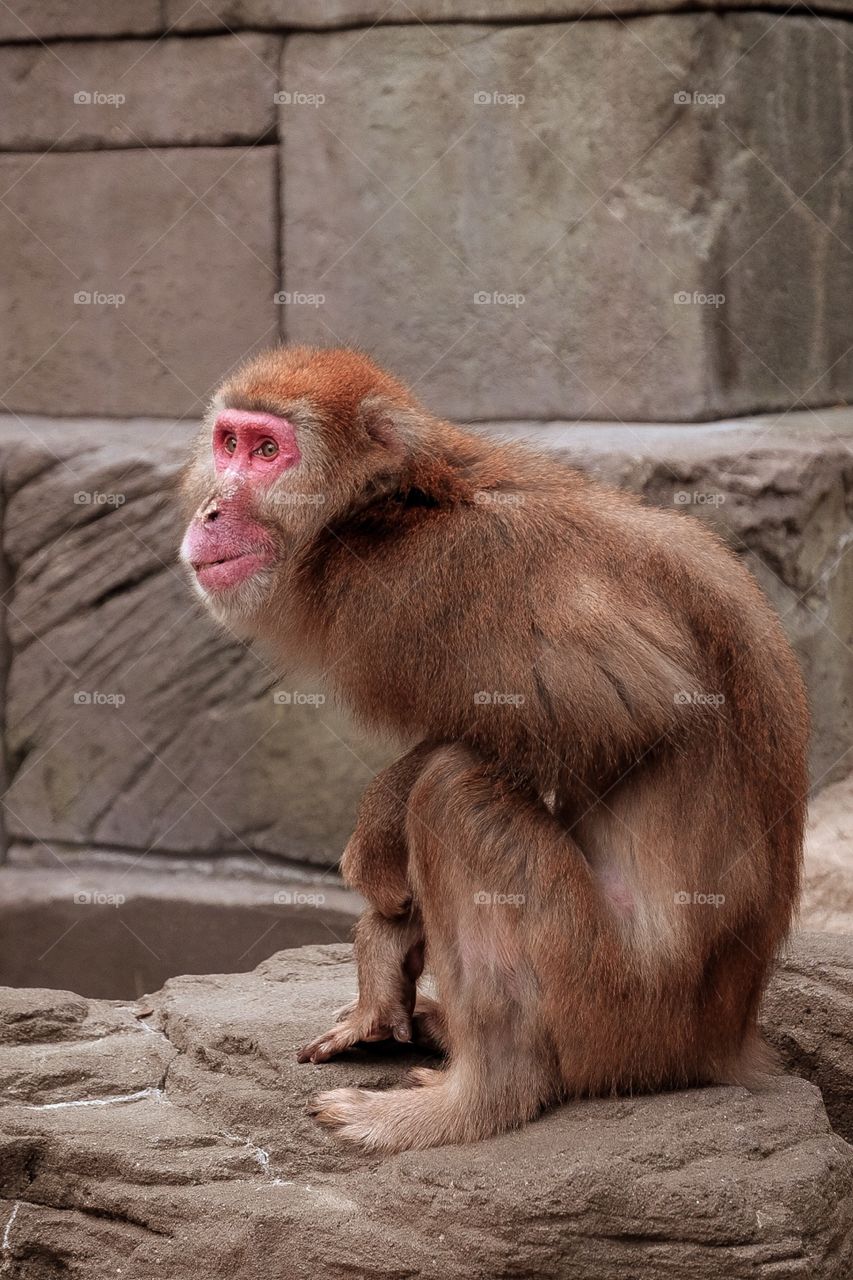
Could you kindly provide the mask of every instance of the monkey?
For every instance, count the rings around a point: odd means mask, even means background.
[[[217,622],[290,664],[313,670],[362,724],[398,740],[406,752],[367,786],[341,864],[343,877],[368,903],[354,937],[358,993],[329,1029],[298,1051],[301,1063],[323,1063],[366,1041],[427,1042],[445,1054],[397,1089],[326,1089],[310,1105],[317,1120],[369,1153],[475,1141],[521,1126],[558,1104],[585,1097],[756,1080],[767,1067],[756,1019],[761,996],[798,904],[807,788],[808,706],[799,666],[774,612],[740,558],[709,527],[677,510],[660,509],[520,442],[495,439],[432,416],[405,385],[357,350],[286,345],[249,359],[215,393],[181,482],[187,529],[180,553],[195,589]],[[437,999],[418,991],[425,971],[436,984]]]

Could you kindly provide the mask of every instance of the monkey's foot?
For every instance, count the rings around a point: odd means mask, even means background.
[[[301,1063],[311,1062],[317,1064],[328,1061],[358,1044],[392,1040],[407,1044],[412,1038],[412,1015],[401,1006],[391,1010],[362,1009],[357,1002],[339,1011],[340,1021],[333,1027],[298,1051],[297,1060]]]

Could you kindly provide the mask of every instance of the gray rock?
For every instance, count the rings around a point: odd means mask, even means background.
[[[281,40],[248,32],[240,36],[142,41],[61,42],[50,46],[40,44],[0,47],[0,74],[6,87],[4,111],[0,120],[0,147],[5,150],[75,150],[116,147],[227,144],[256,141],[274,132],[276,115],[274,96],[277,87]]]
[[[805,928],[845,934],[853,934],[853,772],[823,789],[811,802],[805,852],[805,882],[801,917]]]
[[[50,1043],[50,1057],[34,1042],[2,1053],[7,1089],[0,1112],[0,1157],[4,1262],[11,1275],[62,1273],[91,1280],[114,1275],[290,1280],[297,1277],[394,1276],[442,1277],[568,1276],[581,1280],[658,1275],[680,1280],[815,1277],[846,1280],[853,1262],[853,1150],[831,1129],[817,1088],[803,1079],[779,1078],[761,1089],[723,1088],[578,1103],[558,1108],[522,1130],[487,1142],[377,1160],[340,1148],[305,1115],[305,1101],[316,1089],[345,1082],[384,1086],[397,1084],[416,1055],[373,1048],[319,1068],[296,1065],[293,1051],[352,991],[355,978],[348,947],[334,946],[279,953],[251,974],[177,978],[135,1010],[116,1002],[87,1002],[86,1017],[101,1030]],[[21,996],[1,990],[0,1011]],[[46,993],[34,993],[34,1005],[44,1011]],[[53,992],[58,1010],[73,998]]]
[[[837,139],[851,129],[851,61],[840,56],[848,30],[843,22],[770,14],[691,14],[557,25],[410,27],[294,36],[285,43],[281,120],[286,160],[282,181],[284,289],[298,301],[285,308],[284,331],[291,338],[362,344],[413,382],[435,408],[453,418],[504,419],[518,416],[685,420],[841,401],[853,390],[846,303],[852,283],[851,210],[841,197],[851,161]],[[792,146],[784,119],[809,118],[808,145]]]
[[[14,775],[7,798],[7,826],[20,839],[180,853],[285,854],[294,859],[333,863],[352,829],[357,796],[387,756],[357,734],[341,715],[301,683],[281,680],[262,655],[231,642],[208,621],[175,562],[182,528],[171,490],[195,425],[147,422],[98,424],[47,423],[29,419],[29,434],[12,418],[2,438],[6,489],[5,552],[15,584],[6,619],[13,655],[7,690],[8,747]]]
[[[0,185],[8,189],[0,213],[0,270],[11,305],[3,313],[0,336],[5,354],[4,399],[7,409],[60,413],[169,414],[198,413],[211,388],[244,353],[275,341],[281,309],[272,301],[279,282],[271,209],[274,201],[275,147],[253,148],[126,150],[78,154],[0,157]]]
[[[797,936],[770,986],[764,1004],[762,1022],[765,1033],[781,1054],[787,1068],[811,1081],[821,1089],[833,1128],[849,1141],[853,1140],[853,947],[850,934],[841,936],[812,932]]]
[[[453,23],[463,21],[501,22],[590,18],[617,20],[622,15],[704,9],[725,11],[761,7],[762,0],[659,0],[502,0],[432,0],[346,0],[325,0],[321,6],[314,0],[211,0],[185,8],[184,0],[165,0],[165,18],[177,30],[218,30],[244,26],[277,29],[287,27],[319,30],[353,26],[357,28],[384,24]],[[831,12],[850,12],[852,0],[828,0],[821,8]],[[791,7],[796,11],[807,7],[798,1]],[[355,41],[362,33],[357,29],[352,36]]]
[[[160,0],[111,0],[107,5],[101,0],[76,0],[72,5],[63,0],[14,0],[14,4],[0,5],[0,41],[28,41],[64,37],[129,35],[137,36],[158,33],[164,28]]]

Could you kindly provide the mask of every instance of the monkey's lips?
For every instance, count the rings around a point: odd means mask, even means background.
[[[232,589],[254,576],[262,570],[269,567],[272,561],[272,555],[266,550],[252,550],[224,558],[201,563],[192,564],[199,585],[208,593],[216,593]]]

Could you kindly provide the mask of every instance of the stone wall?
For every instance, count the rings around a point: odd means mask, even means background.
[[[853,375],[846,306],[851,286],[851,201],[842,199],[851,164],[850,0],[827,6],[839,16],[751,11],[751,6],[652,4],[650,0],[539,2],[331,0],[63,4],[18,0],[0,15],[0,67],[5,97],[0,129],[0,268],[6,291],[0,384],[6,410],[116,416],[195,414],[222,372],[247,352],[281,337],[363,344],[427,394],[433,408],[466,419],[706,420],[725,415],[831,405],[849,397]]]

